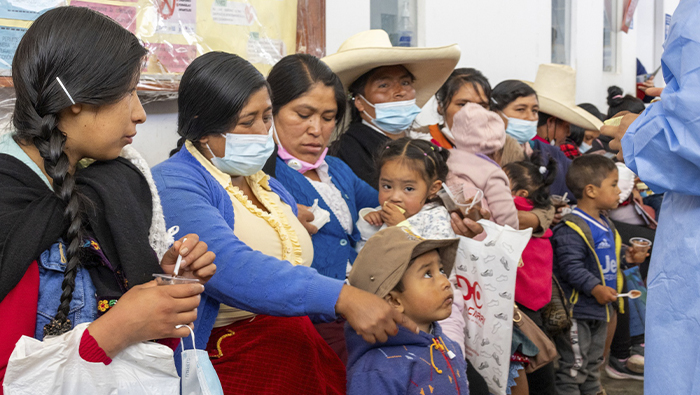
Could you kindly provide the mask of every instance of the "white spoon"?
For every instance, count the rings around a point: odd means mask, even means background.
[[[639,298],[642,295],[641,291],[635,290],[633,290],[627,293],[621,294],[616,295],[619,297],[629,297],[629,299],[635,299]]]

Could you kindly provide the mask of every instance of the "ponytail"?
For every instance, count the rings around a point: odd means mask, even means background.
[[[528,160],[511,163],[503,167],[511,182],[511,190],[516,191],[522,189],[528,191],[528,198],[532,203],[535,208],[546,209],[551,206],[549,188],[555,180],[558,168],[557,163],[552,157],[546,166],[541,165],[541,160],[536,153]]]

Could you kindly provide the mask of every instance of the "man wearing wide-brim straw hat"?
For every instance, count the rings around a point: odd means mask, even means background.
[[[534,83],[523,81],[529,85],[537,92],[539,103],[539,116],[537,134],[535,139],[558,146],[564,143],[569,135],[569,125],[579,126],[585,130],[592,130],[599,131],[603,124],[599,119],[575,104],[576,84],[576,71],[568,65],[550,64],[541,64]]]
[[[344,42],[336,53],[322,59],[339,77],[349,95],[352,118],[349,127],[330,148],[330,154],[338,157],[348,164],[355,174],[373,187],[378,188],[374,160],[380,148],[385,146],[390,141],[404,136],[425,103],[439,88],[450,75],[460,58],[460,49],[456,44],[443,47],[427,48],[393,47],[387,33],[382,30],[370,30],[356,34]]]

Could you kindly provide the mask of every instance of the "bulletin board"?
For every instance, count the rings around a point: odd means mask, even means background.
[[[266,75],[274,64],[288,54],[295,52],[297,43],[297,0],[55,0],[0,0],[0,86],[11,87],[11,61],[19,41],[26,30],[37,17],[47,10],[58,6],[67,5],[86,7],[100,12],[115,20],[138,37],[150,51],[139,85],[139,91],[156,93],[153,97],[167,98],[176,92],[181,74],[193,59],[202,54],[212,51],[223,51],[237,54],[247,59]]]

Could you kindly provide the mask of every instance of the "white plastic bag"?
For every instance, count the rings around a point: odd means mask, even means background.
[[[180,393],[180,379],[175,368],[173,352],[169,347],[153,342],[146,342],[129,346],[112,359],[112,363],[108,365],[84,361],[79,354],[79,346],[82,335],[89,324],[85,323],[77,326],[69,332],[57,337],[48,338],[43,341],[24,336],[18,341],[9,359],[3,386],[5,395],[82,394],[98,395],[103,394],[138,394],[171,395]]]
[[[498,225],[490,221],[482,220],[478,222],[485,228],[486,238],[482,241],[460,237],[460,244],[452,278],[464,299],[463,314],[465,322],[465,356],[487,382],[490,392],[494,395],[505,395],[510,362],[513,319],[514,294],[517,268],[523,251],[531,236],[531,229],[521,231]]]

